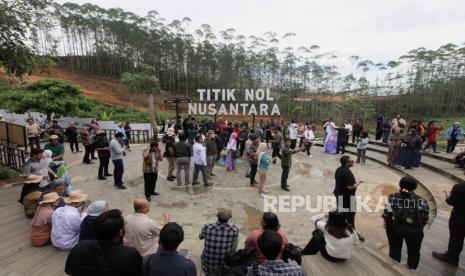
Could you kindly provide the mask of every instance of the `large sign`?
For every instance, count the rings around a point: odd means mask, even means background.
[[[235,89],[197,89],[199,96],[199,102],[193,103],[189,103],[188,108],[188,113],[192,115],[236,115],[279,116],[280,112],[278,106],[274,101],[269,89],[245,89],[245,102],[239,102],[236,97]]]

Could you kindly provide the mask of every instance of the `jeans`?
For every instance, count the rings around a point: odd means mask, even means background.
[[[389,256],[398,262],[402,261],[401,260],[401,256],[403,241],[405,240],[406,245],[407,249],[408,258],[407,263],[410,268],[417,269],[420,259],[420,254],[421,244],[424,236],[423,231],[418,235],[405,236],[401,236],[393,232],[392,226],[386,229],[386,232],[389,244]]]
[[[207,155],[207,164],[206,171],[207,177],[211,175],[213,172],[214,165],[217,155],[216,157],[216,153],[215,155]]]
[[[252,185],[256,183],[256,180],[255,180],[257,172],[258,166],[257,164],[250,164],[250,169],[251,167],[250,174],[250,185]]]
[[[176,157],[177,182],[178,185],[182,185],[181,180],[181,170],[184,170],[185,176],[185,185],[188,185],[189,181],[190,163],[190,157],[178,157],[177,159]]]
[[[356,163],[361,163],[363,165],[365,164],[366,158],[366,149],[357,149],[357,158]]]
[[[288,186],[287,183],[288,178],[290,170],[290,167],[286,166],[282,166],[282,171],[283,169],[281,177],[281,188],[284,188]]]
[[[112,160],[112,161],[114,165],[114,173],[113,171],[114,179],[114,185],[117,186],[122,186],[123,184],[122,177],[123,179],[124,169],[123,161],[122,159],[118,159],[116,160]]]
[[[208,184],[206,172],[206,166],[204,165],[194,164],[193,182],[193,184],[197,182],[198,178],[199,170],[202,174],[202,178],[203,178],[204,185],[207,185]]]
[[[109,173],[108,174],[109,157],[99,157],[99,162],[98,177],[101,178],[108,175]]]
[[[40,149],[40,137],[38,136],[34,136],[36,137],[29,137],[28,139],[31,151],[34,149],[32,148],[36,148]]]
[[[175,158],[173,157],[167,157],[168,163],[169,164],[168,169],[168,173],[167,178],[170,178],[174,176],[173,174],[175,167]]]
[[[151,196],[155,191],[157,178],[158,174],[156,173],[144,173],[144,192],[146,197],[148,198],[152,197]]]

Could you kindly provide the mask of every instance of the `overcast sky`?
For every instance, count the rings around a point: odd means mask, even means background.
[[[90,2],[106,8],[119,7],[143,16],[150,10],[156,10],[168,22],[185,17],[192,18],[190,29],[194,30],[204,23],[210,24],[215,32],[232,27],[239,33],[246,35],[260,35],[267,31],[273,31],[281,36],[290,31],[298,35],[286,43],[296,47],[317,44],[327,51],[334,50],[341,59],[354,54],[376,61],[386,61],[397,58],[412,49],[420,47],[435,48],[450,42],[462,45],[465,41],[465,0],[227,0],[95,0],[91,1],[81,0],[65,1],[57,0],[61,3],[68,2],[83,3]]]

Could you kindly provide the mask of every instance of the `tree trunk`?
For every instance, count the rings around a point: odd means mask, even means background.
[[[154,141],[158,141],[158,131],[157,124],[155,116],[155,111],[153,103],[153,95],[151,92],[149,99],[149,116],[153,133],[154,133],[154,135],[152,139]]]

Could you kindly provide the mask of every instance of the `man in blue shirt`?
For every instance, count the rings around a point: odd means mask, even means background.
[[[174,222],[167,223],[161,230],[159,237],[159,245],[158,252],[144,258],[143,265],[144,275],[151,276],[175,276],[179,275],[186,276],[196,276],[197,274],[195,265],[193,261],[179,254],[177,250],[178,247],[182,242],[184,238],[184,233],[182,227],[178,224]]]

